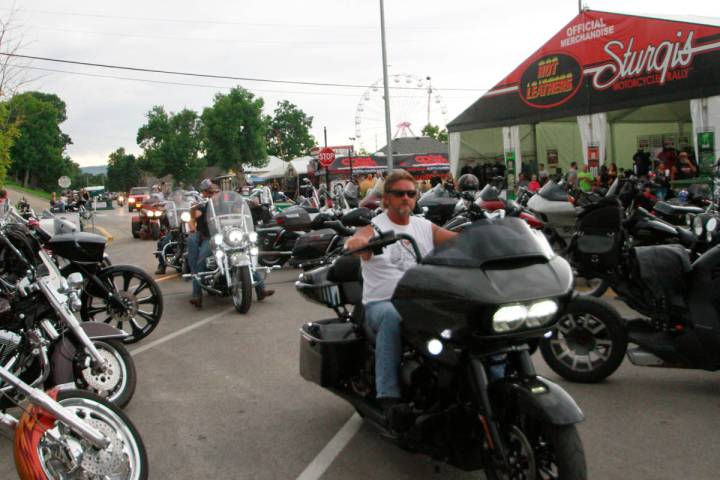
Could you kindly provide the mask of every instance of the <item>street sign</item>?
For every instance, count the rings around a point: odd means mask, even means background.
[[[71,179],[67,176],[61,176],[58,180],[58,185],[62,188],[66,188],[70,187],[71,183]]]
[[[330,148],[324,148],[319,151],[318,156],[318,160],[321,166],[327,168],[332,164],[335,159],[335,152]]]

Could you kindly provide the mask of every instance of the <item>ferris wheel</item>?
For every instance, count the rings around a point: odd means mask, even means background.
[[[412,136],[421,136],[422,129],[429,123],[437,125],[442,129],[446,127],[448,109],[439,92],[432,86],[430,77],[423,78],[410,74],[399,74],[388,77],[388,83],[390,90],[390,101],[391,133],[394,138]],[[386,145],[385,115],[383,81],[380,79],[367,88],[360,98],[355,115],[355,140],[360,150],[374,152]]]

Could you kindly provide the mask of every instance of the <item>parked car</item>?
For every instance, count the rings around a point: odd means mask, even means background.
[[[130,191],[128,195],[128,211],[131,212],[136,209],[140,209],[144,201],[150,198],[151,191],[151,187],[133,187]]]

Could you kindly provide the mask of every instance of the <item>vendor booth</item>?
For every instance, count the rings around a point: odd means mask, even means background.
[[[640,148],[654,160],[664,150],[684,150],[695,156],[701,173],[707,173],[720,151],[720,19],[697,17],[667,17],[657,18],[584,10],[504,79],[449,124],[449,153],[452,172],[457,174],[464,165],[494,163],[498,157],[505,159],[508,173],[516,177],[519,172],[537,173],[540,163],[551,173],[566,171],[573,160],[597,170],[600,165],[614,163],[620,168],[633,169],[633,157]]]
[[[261,167],[247,167],[244,169],[246,173],[251,175],[257,182],[261,179],[265,181],[284,177],[287,169],[287,162],[277,157],[271,155],[267,157],[267,163]]]
[[[415,154],[393,155],[394,167],[407,170],[417,178],[421,179],[436,175],[444,175],[449,172],[450,166],[448,155],[444,153],[426,153],[424,154]],[[352,175],[374,173],[378,173],[387,169],[387,158],[383,155],[367,155],[369,156],[337,157],[329,168],[330,175],[350,175],[352,169]],[[324,175],[324,168],[317,173]]]

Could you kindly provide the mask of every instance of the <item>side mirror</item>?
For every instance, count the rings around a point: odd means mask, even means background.
[[[350,211],[342,217],[342,222],[345,226],[354,227],[360,227],[365,226],[370,224],[372,219],[373,215],[372,211],[367,208],[361,207]]]

